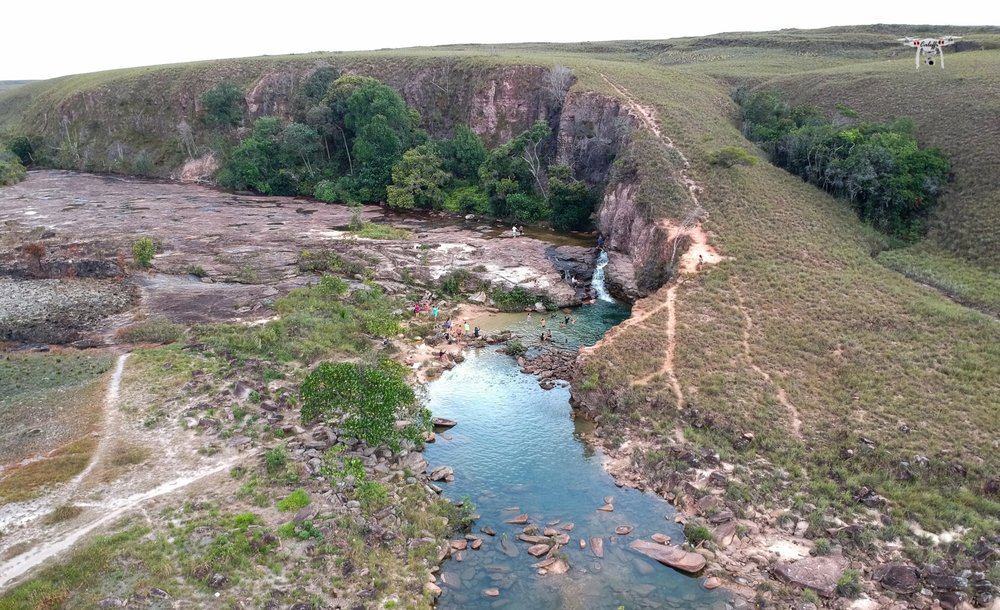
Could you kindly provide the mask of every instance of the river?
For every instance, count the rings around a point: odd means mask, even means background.
[[[521,373],[515,360],[491,347],[471,351],[464,362],[428,385],[428,406],[434,415],[457,420],[458,425],[439,436],[438,441],[425,447],[425,455],[432,467],[448,464],[454,468],[455,482],[445,485],[445,493],[452,501],[468,497],[480,517],[471,532],[485,540],[480,550],[464,550],[462,562],[449,558],[442,567],[443,592],[438,605],[439,609],[502,608],[591,609],[602,608],[725,608],[725,593],[704,590],[701,578],[690,577],[627,549],[629,542],[663,532],[676,543],[683,540],[682,528],[673,522],[674,508],[653,494],[618,487],[602,466],[603,452],[582,440],[584,421],[572,419],[568,387],[563,383],[550,390],[541,389],[535,377]],[[594,304],[582,306],[569,314],[577,323],[559,328],[567,313],[512,315],[499,319],[537,350],[541,316],[553,334],[553,347],[574,348],[595,343],[607,329],[628,317],[629,309],[606,295],[600,268],[594,279],[599,297]],[[571,568],[564,574],[538,575],[532,564],[541,560],[526,553],[530,544],[515,539],[525,526],[504,523],[520,514],[527,514],[540,533],[548,526],[571,537],[560,553]],[[603,538],[604,558],[595,557],[590,540],[597,537]],[[635,527],[628,535],[616,535],[615,528],[625,525]],[[598,510],[611,495],[614,512]],[[496,536],[480,533],[483,527],[494,528]],[[483,593],[496,588],[496,598]]]

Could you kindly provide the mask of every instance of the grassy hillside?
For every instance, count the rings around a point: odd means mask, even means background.
[[[664,368],[668,308],[620,334],[590,360],[589,373],[602,394],[608,419],[643,431],[655,443],[672,436],[677,425],[700,442],[746,464],[762,457],[771,465],[755,467],[771,473],[750,492],[763,501],[780,485],[789,485],[782,498],[802,491],[821,508],[853,509],[852,494],[864,484],[889,498],[894,515],[941,531],[958,524],[984,532],[1000,525],[1000,500],[984,495],[983,485],[1000,467],[994,443],[1000,432],[996,396],[1000,391],[1000,322],[960,306],[882,267],[870,257],[877,238],[859,224],[847,207],[770,165],[724,169],[707,165],[707,154],[723,145],[745,145],[736,127],[724,120],[734,112],[720,82],[648,67],[616,71],[620,83],[655,106],[663,126],[693,162],[695,177],[705,188],[701,201],[710,216],[706,224],[727,260],[708,273],[682,283],[677,292],[675,371],[684,394],[679,414]],[[913,462],[917,455],[928,457],[930,465],[909,483],[898,480],[900,462]],[[757,440],[741,456],[734,448],[743,432],[752,432]],[[667,298],[663,289],[643,306],[653,310]],[[791,483],[773,482],[791,473]],[[874,442],[870,451],[862,436]]]

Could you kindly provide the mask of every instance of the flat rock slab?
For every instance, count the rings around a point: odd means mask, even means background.
[[[528,522],[529,518],[528,514],[522,514],[518,516],[510,519],[505,522],[509,524],[522,525]]]
[[[705,558],[700,554],[688,552],[677,546],[669,546],[646,540],[636,540],[629,544],[629,548],[661,563],[685,572],[696,573],[703,569],[706,563]]]
[[[837,582],[848,565],[848,559],[838,556],[816,556],[789,563],[778,563],[773,570],[774,574],[786,582],[814,590],[819,595],[830,598],[834,597],[836,593]]]

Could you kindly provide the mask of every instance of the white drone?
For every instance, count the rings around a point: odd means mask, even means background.
[[[917,69],[919,69],[922,54],[928,66],[933,66],[935,56],[940,56],[940,65],[943,70],[944,66],[944,56],[943,47],[954,44],[958,40],[962,38],[961,36],[945,36],[940,38],[918,38],[906,37],[897,39],[897,41],[908,47],[915,48],[916,52],[915,60]]]

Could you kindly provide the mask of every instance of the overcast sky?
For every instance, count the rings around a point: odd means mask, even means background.
[[[562,42],[631,39],[657,39],[735,31],[752,31],[881,23],[928,23],[958,25],[1000,25],[1000,3],[995,0],[851,0],[776,2],[717,0],[585,0],[552,2],[545,0],[315,0],[274,0],[270,2],[219,0],[173,0],[169,2],[138,0],[6,0],[0,10],[0,80],[37,79],[116,68],[220,58],[322,51],[339,51],[447,44],[541,41]]]

